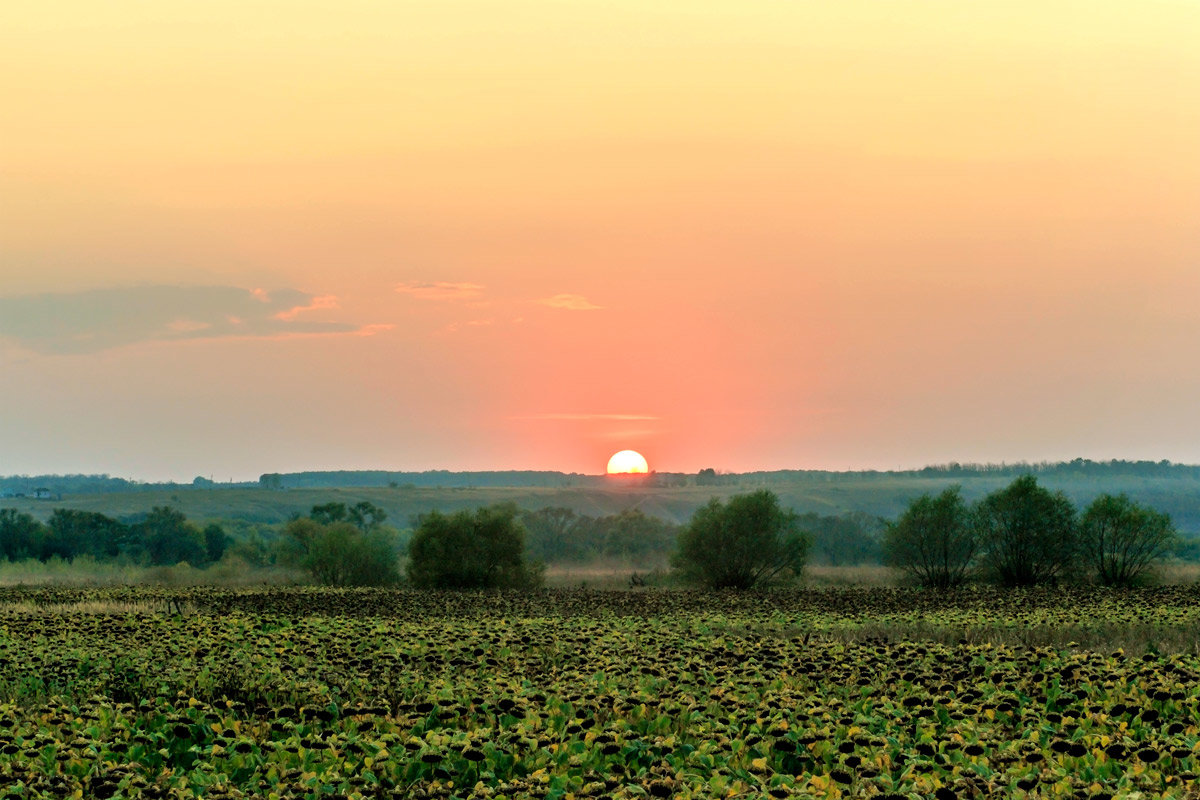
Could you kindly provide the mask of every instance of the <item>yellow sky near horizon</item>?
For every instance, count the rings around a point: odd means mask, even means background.
[[[214,337],[165,342],[147,314],[144,339],[83,357],[80,341],[116,341],[114,330],[55,332],[53,314],[0,332],[10,374],[66,396],[76,392],[72,362],[92,357],[112,366],[88,390],[142,412],[116,422],[66,403],[81,445],[57,456],[82,469],[101,452],[132,469],[191,471],[187,458],[111,454],[141,418],[178,430],[196,403],[156,388],[160,370],[222,387],[206,408],[280,407],[315,371],[349,387],[355,425],[331,419],[329,409],[288,408],[256,447],[221,439],[218,413],[205,433],[179,433],[176,448],[253,473],[311,466],[602,468],[609,445],[639,449],[664,469],[922,464],[929,461],[1125,455],[1200,460],[1194,416],[1200,287],[1200,6],[1189,2],[549,2],[82,2],[49,0],[0,9],[0,299],[153,285],[298,291],[337,300],[295,317],[297,340],[265,316],[237,347]],[[178,331],[239,316],[197,295],[195,310],[169,321]],[[399,285],[438,282],[482,286],[474,296],[432,298],[395,291]],[[35,443],[55,434],[47,422],[24,444],[16,469],[52,468]],[[0,404],[8,421],[36,416],[37,401],[9,395]],[[278,358],[290,364],[273,383],[253,381],[254,363]],[[333,431],[307,450],[293,441],[325,426]],[[543,302],[561,294],[584,299],[573,309]],[[387,432],[367,446],[359,424]]]

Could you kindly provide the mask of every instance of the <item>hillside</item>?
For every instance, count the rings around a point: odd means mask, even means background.
[[[294,514],[307,512],[313,505],[333,501],[353,503],[364,499],[386,510],[391,521],[403,528],[413,515],[435,509],[449,511],[508,501],[527,509],[561,505],[595,517],[635,507],[651,515],[677,522],[686,520],[693,511],[713,496],[721,497],[766,486],[776,492],[787,507],[829,515],[856,511],[886,518],[895,517],[911,499],[925,492],[936,492],[953,483],[962,484],[965,497],[972,501],[1012,481],[1008,474],[955,475],[912,473],[760,473],[721,476],[717,485],[631,485],[591,477],[584,486],[489,486],[483,487],[345,486],[281,489],[210,486],[145,487],[137,492],[66,494],[50,499],[11,497],[0,499],[0,507],[19,509],[45,520],[55,507],[96,511],[120,518],[134,517],[158,505],[171,505],[193,519],[237,519],[265,523],[283,522]],[[1039,474],[1039,481],[1049,488],[1063,491],[1080,507],[1101,493],[1127,493],[1134,499],[1171,514],[1179,530],[1186,535],[1200,535],[1200,477],[1189,472],[1165,477],[1121,473],[1085,475],[1061,473]]]

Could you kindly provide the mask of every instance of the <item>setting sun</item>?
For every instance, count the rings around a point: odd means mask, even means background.
[[[638,452],[631,450],[623,450],[616,453],[608,460],[607,473],[611,475],[616,474],[644,474],[648,472],[648,464],[645,458]]]

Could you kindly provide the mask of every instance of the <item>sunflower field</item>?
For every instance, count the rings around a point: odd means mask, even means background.
[[[1077,589],[1007,592],[985,589],[938,594],[896,589],[799,590],[743,594],[662,591],[457,594],[395,590],[0,589],[0,798],[668,798],[1026,798],[1199,797],[1200,738],[1200,591],[1191,586],[1117,592]]]

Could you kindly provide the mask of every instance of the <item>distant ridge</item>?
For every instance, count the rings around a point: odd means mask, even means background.
[[[413,472],[378,470],[340,470],[263,474],[257,481],[217,482],[199,476],[189,483],[139,481],[102,474],[24,475],[0,477],[0,497],[44,495],[53,498],[67,495],[121,493],[179,489],[263,488],[268,489],[383,487],[412,488],[580,488],[609,486],[609,479],[602,475],[529,470],[452,472],[444,469]],[[662,488],[685,486],[717,486],[749,483],[763,485],[817,481],[873,480],[890,477],[945,479],[1002,478],[1031,473],[1049,478],[1069,479],[1126,477],[1131,478],[1200,480],[1200,466],[1179,464],[1166,461],[1146,461],[1076,459],[1058,462],[979,464],[953,462],[909,470],[780,470],[725,474],[703,469],[700,473],[653,473],[645,478],[646,485]]]

